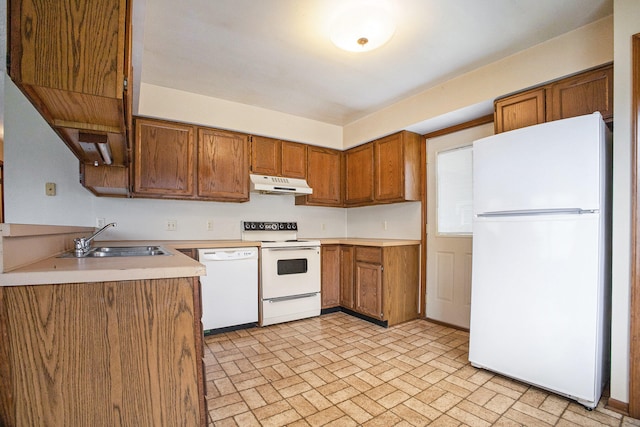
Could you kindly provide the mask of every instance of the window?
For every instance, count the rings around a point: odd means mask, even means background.
[[[442,234],[456,234],[471,235],[472,229],[472,146],[464,147],[438,153],[436,161],[437,205],[437,233]]]

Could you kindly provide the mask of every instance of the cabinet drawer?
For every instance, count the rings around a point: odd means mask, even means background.
[[[356,246],[356,261],[379,264],[383,263],[382,262],[382,252],[381,248],[374,247],[370,247]]]

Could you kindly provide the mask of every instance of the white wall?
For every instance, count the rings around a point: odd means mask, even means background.
[[[347,209],[347,236],[364,238],[371,237],[386,238],[409,239],[414,239],[419,240],[421,237],[421,206],[420,202],[407,202],[387,205],[352,208]]]
[[[272,137],[326,147],[342,149],[342,127],[266,109],[163,87],[142,83],[138,113],[143,116],[154,117],[197,124],[258,135]]]
[[[5,81],[5,115],[6,119],[5,158],[5,221],[15,223],[72,225],[96,226],[96,218],[103,218],[109,222],[118,222],[118,227],[107,231],[102,235],[102,239],[165,239],[169,240],[212,239],[240,239],[240,220],[298,220],[300,237],[342,237],[346,235],[346,210],[336,208],[294,206],[294,196],[288,195],[281,196],[252,194],[250,203],[231,203],[138,199],[100,198],[94,196],[80,185],[78,179],[78,161],[8,77]],[[57,186],[57,196],[45,196],[45,182],[55,182]],[[166,219],[177,219],[179,228],[172,233],[165,230]],[[214,231],[206,231],[206,223],[209,219],[214,221]]]
[[[76,158],[7,76],[4,87],[5,120],[4,171],[5,222],[36,224],[84,225],[93,225],[92,196],[79,185],[78,178],[79,165]],[[45,182],[54,182],[57,186],[57,195],[53,197],[45,195]]]
[[[615,124],[614,131],[613,240],[612,287],[612,348],[610,397],[621,402],[629,402],[628,388],[629,366],[630,272],[631,194],[631,148],[632,144],[631,83],[632,74],[631,65],[631,35],[640,32],[640,3],[636,0],[614,0],[614,108]]]

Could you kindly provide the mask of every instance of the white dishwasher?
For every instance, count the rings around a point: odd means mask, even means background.
[[[200,276],[202,305],[202,322],[205,333],[219,328],[237,328],[255,325],[258,321],[258,247],[242,247],[238,248],[222,248],[198,249],[198,261],[206,266],[207,276]]]

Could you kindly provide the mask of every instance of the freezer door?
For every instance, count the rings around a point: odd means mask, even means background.
[[[601,393],[603,349],[603,297],[604,289],[599,231],[599,215],[584,215],[499,218],[478,219],[474,223],[471,318],[469,358],[472,364],[581,400],[582,404],[597,403]]]
[[[473,148],[473,172],[474,214],[501,211],[567,208],[599,209],[604,196],[605,136],[607,131],[599,113],[537,125],[508,132],[475,141]]]

